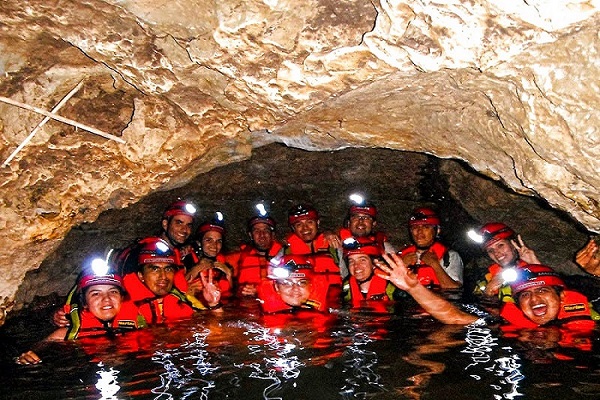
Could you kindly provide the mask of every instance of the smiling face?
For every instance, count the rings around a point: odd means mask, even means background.
[[[257,223],[253,225],[251,230],[249,234],[254,244],[259,251],[268,251],[271,247],[274,241],[275,235],[271,228],[268,224],[264,223]]]
[[[509,240],[503,239],[494,242],[486,247],[485,249],[488,255],[494,262],[498,264],[504,268],[515,265],[518,258],[518,252]]]
[[[362,282],[366,281],[371,277],[374,270],[374,266],[372,260],[370,256],[365,254],[352,254],[348,256],[348,266],[350,274],[355,277],[357,281]]]
[[[176,270],[176,266],[169,263],[149,263],[144,265],[142,271],[137,273],[139,278],[148,288],[151,291],[157,296],[161,297],[167,295],[173,287],[174,278]]]
[[[560,308],[562,294],[559,294],[555,288],[551,286],[540,286],[527,289],[519,293],[518,294],[518,304],[520,308],[527,317],[538,325],[543,325],[557,318]]]
[[[300,306],[306,302],[309,299],[312,287],[311,280],[306,278],[289,278],[275,281],[275,289],[285,303],[291,306]]]
[[[433,225],[423,224],[416,224],[410,226],[410,231],[412,239],[417,248],[421,249],[425,249],[430,247],[434,243],[436,236],[438,232],[437,226]]]
[[[123,297],[121,290],[117,286],[102,284],[100,285],[93,285],[85,289],[85,306],[97,319],[104,321],[112,321],[121,309]]]
[[[311,219],[302,219],[293,224],[292,227],[293,232],[306,243],[310,243],[312,241],[317,237],[318,229],[319,224],[317,220]]]
[[[354,237],[364,237],[370,235],[376,223],[370,215],[363,213],[355,213],[350,216],[349,221],[349,229]]]
[[[215,231],[207,231],[202,238],[201,245],[203,253],[207,256],[212,258],[216,257],[219,252],[221,251],[223,243],[222,238],[222,233]]]
[[[174,245],[176,246],[184,244],[188,239],[192,232],[193,224],[193,219],[190,215],[180,214],[172,217],[168,220],[163,218],[162,225],[163,229],[167,239]]]

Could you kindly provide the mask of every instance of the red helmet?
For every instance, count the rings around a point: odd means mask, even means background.
[[[560,277],[558,273],[548,266],[536,264],[530,264],[519,268],[516,270],[518,276],[516,281],[510,284],[511,290],[513,295],[516,295],[522,291],[530,288],[542,286],[557,286],[563,288],[567,287]]]
[[[382,252],[380,246],[375,242],[363,237],[353,238],[355,237],[349,237],[343,241],[342,245],[343,249],[343,255],[345,258],[351,255],[358,254],[365,254],[370,256],[377,257],[381,256]]]
[[[288,211],[288,224],[291,226],[297,222],[303,220],[319,220],[319,215],[316,209],[309,205],[303,204],[299,204]]]
[[[149,263],[162,263],[177,264],[177,258],[174,249],[164,240],[158,237],[149,237],[139,241],[138,265],[141,265]]]
[[[216,212],[214,217],[212,220],[203,222],[198,228],[196,234],[200,240],[207,232],[212,231],[220,232],[223,237],[225,234],[223,214],[220,212]]]
[[[310,260],[306,256],[300,255],[293,255],[289,254],[282,257],[275,257],[270,261],[268,278],[275,280],[291,278],[313,278],[313,266]]]
[[[167,207],[163,213],[162,219],[169,219],[177,215],[187,215],[191,217],[195,222],[197,208],[193,204],[182,200],[178,200]]]
[[[365,214],[370,216],[375,220],[377,216],[377,209],[375,205],[368,203],[369,204],[357,205],[359,204],[354,204],[349,208],[348,215],[351,216],[355,214]]]
[[[409,226],[422,225],[431,225],[438,226],[441,224],[440,219],[436,212],[432,209],[427,207],[419,207],[412,211],[409,221]]]
[[[121,276],[117,275],[104,260],[95,257],[89,264],[85,266],[77,281],[77,286],[78,290],[82,291],[87,288],[94,285],[112,285],[124,290]]]
[[[248,222],[247,227],[248,232],[251,232],[254,225],[261,223],[267,224],[270,228],[273,232],[274,231],[276,227],[276,223],[274,219],[268,215],[258,215],[251,217]]]
[[[492,222],[484,225],[480,228],[479,233],[483,240],[481,244],[482,247],[485,248],[494,243],[500,240],[509,239],[515,236],[515,232],[509,227],[505,224],[500,222]]]

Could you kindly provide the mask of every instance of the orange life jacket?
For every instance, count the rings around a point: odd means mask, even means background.
[[[162,305],[158,302],[159,298],[140,280],[136,273],[129,273],[123,279],[123,283],[133,302],[138,308],[140,313],[149,324],[163,323],[167,320],[177,320],[191,317],[194,311],[192,307],[186,299],[184,294],[174,286],[170,293],[162,298]]]
[[[327,282],[331,285],[337,285],[341,286],[342,281],[337,258],[337,253],[334,248],[330,248],[329,244],[322,233],[317,236],[311,243],[306,243],[299,237],[293,233],[287,236],[285,254],[294,254],[307,256],[312,263],[314,273],[318,275],[325,275]]]
[[[386,234],[382,232],[376,232],[373,234],[371,234],[365,237],[366,241],[371,242],[376,244],[382,254],[385,253],[385,242],[389,241]],[[342,242],[346,239],[353,237],[352,232],[347,228],[340,228],[339,235],[342,241]]]
[[[550,322],[551,325],[557,325],[569,329],[589,329],[594,327],[595,323],[592,319],[590,306],[586,296],[573,290],[565,289],[559,312],[556,320]],[[513,327],[517,329],[522,328],[534,328],[538,326],[537,324],[527,318],[515,303],[504,303],[500,314],[510,325],[507,329]]]
[[[112,335],[122,333],[144,327],[145,322],[139,313],[138,309],[132,301],[124,301],[119,312],[112,321],[108,322],[101,321],[88,310],[84,309],[79,312],[79,318],[70,325],[64,340],[78,339],[84,337],[104,335]]]
[[[344,291],[346,294],[344,297],[344,301],[350,303],[353,308],[359,308],[370,309],[377,312],[388,312],[388,307],[392,300],[386,291],[389,282],[379,276],[374,274],[371,280],[366,296],[360,291],[360,287],[355,277],[349,276],[344,283]]]
[[[430,266],[426,264],[419,264],[410,266],[415,268],[419,281],[422,285],[430,287],[438,288],[440,287],[440,283],[434,269]],[[442,260],[442,267],[445,264],[444,259],[448,253],[448,248],[439,242],[434,242],[428,250],[432,252],[440,260]],[[402,256],[419,251],[415,245],[411,245],[401,251]]]
[[[227,262],[233,267],[239,284],[258,284],[267,277],[269,261],[281,250],[282,246],[279,242],[274,241],[272,246],[266,254],[260,253],[255,246],[248,244],[242,245],[239,251],[230,254],[226,256]]]
[[[324,277],[315,276],[312,282],[312,290],[308,300],[300,307],[293,307],[285,303],[275,289],[275,282],[272,280],[263,280],[258,287],[258,297],[262,305],[262,308],[265,313],[273,313],[287,311],[293,311],[297,309],[304,310],[310,309],[323,312],[327,309],[327,300],[328,284]]]

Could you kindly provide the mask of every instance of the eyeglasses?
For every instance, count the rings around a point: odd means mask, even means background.
[[[290,290],[295,286],[299,287],[300,288],[306,288],[311,284],[310,280],[304,279],[296,281],[285,279],[287,280],[281,280],[277,281],[277,285],[281,288],[286,290]]]
[[[355,214],[350,216],[350,220],[365,221],[370,221],[374,219],[371,216],[367,215],[361,215]]]

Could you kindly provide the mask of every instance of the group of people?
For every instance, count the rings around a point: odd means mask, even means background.
[[[321,230],[318,210],[308,204],[299,204],[288,211],[289,234],[280,242],[276,237],[276,222],[262,206],[247,221],[248,242],[235,251],[226,254],[222,252],[225,229],[222,213],[202,223],[194,230],[198,213],[194,204],[181,200],[174,201],[162,214],[160,235],[139,239],[132,245],[107,257],[86,262],[63,308],[55,313],[54,322],[59,328],[49,339],[71,339],[100,334],[114,335],[129,330],[191,317],[196,312],[223,312],[223,304],[234,298],[257,299],[265,313],[308,311],[324,312],[341,301],[349,307],[385,312],[401,299],[411,297],[432,317],[449,324],[469,324],[482,319],[457,307],[443,294],[463,290],[463,263],[459,254],[440,242],[441,220],[436,211],[428,207],[419,207],[412,212],[408,222],[412,245],[398,250],[390,243],[386,234],[377,229],[377,206],[357,198],[350,206],[342,227],[335,232]],[[473,236],[493,262],[484,280],[477,284],[474,292],[484,298],[495,299],[496,312],[506,323],[519,327],[543,326],[554,323],[590,328],[598,316],[583,295],[567,288],[560,276],[549,267],[541,264],[535,254],[511,228],[502,223],[494,222],[483,225]],[[597,243],[592,239],[575,257],[580,266],[593,275],[600,275],[600,256]],[[15,359],[18,364],[34,364],[41,361],[35,351],[27,351]]]

